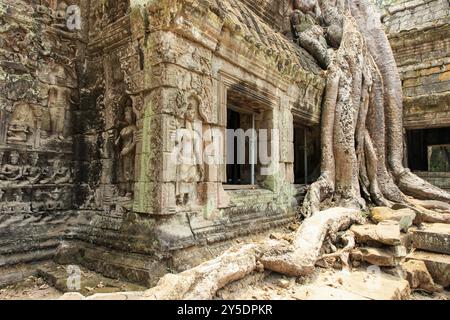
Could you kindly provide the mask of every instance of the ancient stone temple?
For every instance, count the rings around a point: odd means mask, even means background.
[[[318,173],[318,127],[325,80],[322,70],[311,55],[283,35],[290,32],[289,17],[291,10],[287,2],[230,0],[220,1],[164,0],[160,1],[14,0],[0,3],[1,34],[0,183],[0,267],[50,259],[71,260],[108,275],[150,285],[169,268],[184,269],[204,258],[202,247],[285,224],[292,220],[305,183]],[[271,146],[268,161],[255,161],[251,166],[227,165],[227,129],[246,128],[258,135],[262,128],[271,132],[266,139]],[[202,143],[193,145],[186,137],[177,135],[180,130],[201,135]],[[187,163],[174,161],[173,150],[192,158]],[[252,143],[246,143],[247,156],[256,149]]]
[[[169,270],[185,270],[223,251],[231,240],[287,224],[293,221],[307,186],[320,175],[320,126],[322,101],[326,84],[327,40],[315,35],[325,33],[299,12],[295,26],[291,29],[290,17],[292,12],[290,1],[210,0],[0,0],[0,273],[8,267],[50,260],[63,264],[77,264],[108,276],[150,286]],[[449,108],[449,31],[448,0],[428,0],[390,7],[385,19],[404,82],[407,141],[421,142],[407,147],[408,160],[412,169],[445,188],[450,188],[448,170],[450,113]],[[405,12],[423,12],[423,26],[410,28]],[[239,155],[230,143],[233,139],[242,143],[249,164],[235,163]],[[256,141],[269,146],[264,158]],[[243,129],[245,136],[241,141],[236,134],[237,129]],[[298,41],[312,46],[308,51],[299,46]]]
[[[450,19],[449,2],[445,0],[422,0],[418,1],[402,1],[395,5],[388,7],[384,19],[402,79],[405,98],[404,105],[407,155],[406,159],[410,168],[427,180],[444,189],[450,189],[450,67],[449,63],[450,43]]]

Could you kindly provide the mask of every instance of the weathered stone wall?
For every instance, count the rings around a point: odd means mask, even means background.
[[[287,223],[293,216],[294,191],[292,187],[292,118],[294,114],[307,123],[318,123],[324,83],[320,70],[313,58],[276,32],[249,10],[245,18],[240,14],[248,9],[237,1],[227,1],[218,8],[210,8],[206,2],[199,1],[196,6],[179,1],[165,1],[133,7],[130,13],[95,27],[91,21],[84,66],[80,73],[81,108],[77,113],[79,129],[75,146],[77,159],[80,165],[78,211],[85,219],[71,229],[77,248],[83,247],[83,261],[87,266],[107,273],[113,270],[127,270],[127,276],[141,274],[140,282],[148,267],[163,272],[173,252],[179,249],[227,240]],[[195,108],[194,122],[201,122],[202,130],[215,129],[223,132],[226,126],[224,114],[229,92],[235,92],[268,109],[257,122],[271,128],[281,128],[279,160],[273,163],[277,173],[260,181],[265,189],[227,192],[223,188],[223,167],[205,165],[203,179],[189,182],[198,196],[187,206],[177,193],[180,182],[179,168],[169,159],[176,143],[172,138],[177,129],[187,129],[190,121],[186,116],[188,108]],[[134,162],[132,173],[133,188],[121,190],[121,185],[131,186],[125,179],[122,152],[125,131],[133,132],[132,147]],[[106,14],[92,4],[90,14],[101,17]],[[131,107],[133,123],[125,119],[125,111]],[[125,250],[135,253],[133,259],[123,258]],[[174,21],[168,17],[176,13],[180,18]],[[94,22],[103,19],[91,17]]]
[[[0,266],[48,258],[52,255],[73,216],[74,174],[75,166],[73,161],[72,136],[73,121],[72,112],[78,105],[78,80],[75,68],[76,48],[81,39],[80,33],[69,30],[66,25],[66,4],[58,4],[54,1],[50,4],[45,1],[29,1],[14,0],[0,2],[0,19],[1,23],[0,36]]]
[[[71,240],[79,240],[78,247],[83,247],[87,242],[100,248],[97,256],[91,246],[86,247],[84,261],[88,266],[102,269],[99,265],[106,264],[101,252],[122,251],[126,250],[151,255],[155,247],[154,220],[149,216],[140,216],[133,212],[135,186],[139,177],[140,156],[143,138],[143,124],[141,113],[143,104],[142,95],[142,87],[145,77],[141,44],[132,37],[133,26],[130,21],[129,11],[130,5],[128,0],[110,1],[108,7],[99,2],[90,2],[89,14],[83,17],[89,28],[87,39],[87,46],[82,58],[79,58],[80,108],[76,112],[76,129],[74,141],[75,160],[79,168],[77,177],[76,210],[81,218],[77,225],[71,226],[72,234]],[[109,263],[120,265],[126,263],[118,259],[109,259]],[[115,269],[106,266],[105,270]]]
[[[0,16],[6,27],[1,29],[0,164],[0,265],[52,258],[59,243],[65,243],[56,258],[81,264],[114,277],[120,276],[139,282],[153,281],[166,270],[175,250],[223,241],[285,224],[293,219],[296,193],[293,187],[293,117],[309,124],[318,124],[325,81],[320,69],[312,57],[272,28],[279,21],[274,6],[265,11],[236,0],[228,0],[214,7],[211,1],[139,1],[97,1],[81,0],[74,2],[81,10],[81,30],[67,30],[65,4],[61,1],[15,1],[0,4]],[[172,138],[176,129],[192,129],[191,125],[200,123],[202,132],[214,129],[225,133],[227,103],[243,98],[257,112],[256,123],[258,128],[279,129],[274,150],[274,160],[265,167],[273,173],[257,176],[258,190],[224,191],[224,165],[204,165],[202,175],[191,181],[183,181],[180,172],[184,169],[171,163],[170,156],[176,142]],[[187,202],[187,184],[196,196]]]
[[[144,85],[143,134],[144,138],[140,156],[139,182],[135,189],[134,212],[161,217],[165,222],[155,228],[162,246],[169,249],[185,247],[206,241],[211,242],[223,240],[283,222],[292,217],[291,194],[293,150],[292,130],[294,109],[303,110],[303,121],[318,123],[320,116],[320,106],[323,90],[323,78],[319,75],[320,70],[312,58],[268,26],[260,18],[238,1],[227,1],[212,9],[207,1],[201,1],[195,6],[181,0],[176,7],[169,0],[142,7],[135,7],[132,13],[132,25],[143,26],[141,30],[135,29],[133,35],[142,46],[144,55],[146,79]],[[176,143],[170,138],[179,129],[189,130],[197,124],[206,132],[211,129],[225,134],[227,101],[232,99],[234,94],[268,111],[261,113],[260,125],[280,130],[280,160],[273,164],[276,173],[264,178],[260,185],[267,190],[248,191],[244,199],[241,193],[226,192],[223,188],[224,166],[204,165],[204,175],[201,179],[188,182],[195,195],[192,203],[181,202],[177,189],[186,181],[180,181],[180,167],[171,162],[170,157]],[[164,6],[168,6],[180,17],[172,22],[167,15],[170,11]],[[140,21],[149,21],[148,34]],[[196,110],[188,119],[189,108]]]
[[[403,82],[404,93],[405,127],[409,129],[414,129],[450,126],[450,13],[448,0],[416,0],[414,1],[407,1],[388,7],[384,20],[390,40]]]
[[[144,283],[148,277],[148,261],[150,257],[155,243],[152,218],[142,219],[131,212],[135,180],[134,169],[142,131],[139,120],[140,96],[143,63],[138,43],[132,43],[128,1],[23,1],[0,2],[1,35],[0,99],[0,268],[9,265],[52,258],[62,242],[69,241],[65,246],[77,248],[68,255],[74,263],[81,263],[114,277],[123,276]],[[67,26],[67,5],[76,4],[81,13],[81,30],[69,30]],[[131,255],[130,251],[140,252],[150,256]],[[134,273],[128,272],[127,265],[132,266]]]
[[[450,192],[450,172],[416,172],[417,175],[435,185],[441,188]]]

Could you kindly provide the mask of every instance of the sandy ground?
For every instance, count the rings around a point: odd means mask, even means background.
[[[350,274],[339,270],[318,268],[313,276],[308,278],[291,278],[273,273],[256,273],[242,280],[233,283],[218,291],[216,299],[223,300],[304,300],[312,299],[335,300],[391,299],[396,298],[403,287],[398,283],[399,279],[383,273],[382,282],[378,288],[371,285],[372,277],[363,269],[353,270]],[[45,283],[44,279],[32,276],[20,283],[0,289],[0,300],[47,300],[58,299],[63,293]],[[442,293],[429,294],[421,291],[411,293],[410,300],[450,300],[450,292],[446,291]]]
[[[63,294],[55,288],[48,286],[42,278],[32,276],[28,278],[24,281],[17,284],[6,287],[0,290],[0,300],[46,300],[57,299]]]
[[[218,291],[217,298],[227,300],[233,299],[264,300],[366,300],[388,300],[392,299],[405,298],[413,300],[450,300],[450,292],[437,293],[431,294],[420,291],[412,292],[410,296],[402,296],[402,292],[408,292],[406,284],[400,279],[385,273],[380,274],[381,279],[377,283],[377,277],[363,268],[355,269],[350,272],[338,270],[317,268],[315,274],[308,278],[292,278],[273,273],[266,273],[254,274],[243,280],[234,283]]]

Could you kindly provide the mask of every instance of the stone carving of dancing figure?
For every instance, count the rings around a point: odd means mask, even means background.
[[[138,130],[134,122],[133,110],[132,110],[131,106],[127,106],[125,110],[125,117],[126,125],[120,132],[119,137],[114,144],[121,145],[120,157],[121,169],[121,177],[125,180],[121,181],[126,183],[123,189],[126,198],[131,198],[133,194],[134,188],[133,184],[135,179],[134,174],[135,151],[137,142],[136,139],[136,134]]]
[[[177,182],[176,187],[177,205],[182,206],[192,206],[196,204],[197,198],[197,183],[203,178],[204,172],[202,164],[201,147],[202,143],[201,138],[202,122],[197,120],[198,104],[198,100],[192,96],[188,101],[187,110],[185,114],[185,128],[178,131],[176,140],[178,148],[177,167]]]
[[[56,135],[59,140],[64,140],[65,120],[65,108],[69,103],[68,94],[66,90],[55,86],[55,87],[50,88],[49,93],[48,104],[50,116],[51,128],[52,134]]]

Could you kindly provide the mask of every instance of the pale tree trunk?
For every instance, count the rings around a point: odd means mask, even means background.
[[[367,204],[391,206],[395,203],[412,204],[408,196],[424,200],[435,200],[450,203],[450,194],[434,186],[415,175],[403,166],[403,104],[402,85],[390,44],[384,31],[378,11],[368,0],[322,0],[320,4],[324,13],[334,10],[343,16],[342,39],[339,49],[335,51],[328,69],[328,82],[322,117],[322,174],[318,181],[311,185],[301,212],[307,216],[331,206],[340,206],[364,209]]]

